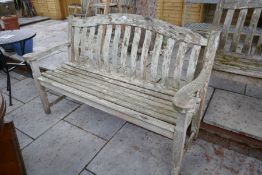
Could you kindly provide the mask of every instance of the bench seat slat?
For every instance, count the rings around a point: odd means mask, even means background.
[[[99,98],[95,96],[89,94],[82,91],[78,91],[73,88],[54,81],[52,81],[48,79],[43,77],[39,77],[40,83],[41,85],[49,88],[56,91],[61,92],[69,97],[76,99],[91,106],[96,107],[107,112],[115,115],[126,120],[144,127],[150,130],[161,134],[172,139],[175,126],[166,122],[156,119],[129,109],[116,104]],[[131,116],[133,117],[128,117]],[[151,127],[154,126],[156,127]]]
[[[151,95],[148,95],[148,93],[142,91],[143,92],[141,92],[137,90],[139,89],[130,87],[132,88],[125,87],[123,83],[121,83],[112,81],[111,82],[109,78],[108,81],[106,81],[90,73],[88,74],[84,72],[77,70],[72,69],[60,68],[59,70],[64,72],[72,74],[73,73],[77,73],[79,77],[89,81],[93,81],[98,83],[109,88],[114,88],[118,87],[120,90],[128,94],[129,95],[133,95],[138,96],[142,98],[145,98],[152,101],[163,104],[168,105],[172,104],[171,103],[171,99],[170,96],[167,96],[166,99],[159,98],[154,96],[154,92],[149,93]]]
[[[63,72],[51,72],[43,74],[43,76],[58,82],[65,83],[72,85],[72,87],[79,88],[84,88],[85,92],[92,94],[118,104],[127,107],[132,108],[130,107],[135,107],[134,110],[139,110],[137,111],[143,113],[143,111],[143,110],[147,110],[144,113],[153,117],[157,115],[161,118],[169,118],[170,122],[174,120],[174,116],[176,116],[176,112],[172,108],[172,104],[168,106],[167,105],[163,105],[160,103],[155,103],[145,98],[141,98],[138,96],[132,95],[128,95],[120,91],[118,88],[112,89],[107,88],[98,83],[93,82],[84,80],[82,78],[78,78],[77,75],[73,75],[69,76],[69,75]]]
[[[175,93],[176,89],[166,89],[162,87],[163,86],[157,84],[153,84],[149,82],[141,81],[136,79],[132,79],[125,76],[119,76],[111,72],[110,74],[96,70],[91,67],[87,65],[81,65],[73,63],[69,63],[65,64],[74,68],[77,68],[84,71],[90,72],[102,77],[112,79],[112,81],[114,81],[126,83],[127,86],[135,86],[140,89],[138,90],[141,91],[149,91],[149,92],[153,91],[156,93],[154,94],[160,97],[161,98],[166,96],[163,95],[168,95],[173,97]]]
[[[115,92],[111,89],[106,89],[102,87],[98,84],[95,86],[87,81],[86,82],[82,82],[78,80],[70,78],[69,78],[64,74],[60,74],[53,72],[51,73],[45,73],[41,76],[45,78],[47,78],[45,80],[41,80],[39,81],[44,81],[48,79],[50,81],[59,83],[75,89],[75,91],[81,91],[97,97],[101,100],[102,99],[116,104],[143,114],[172,124],[175,124],[175,119],[176,113],[173,109],[173,113],[172,111],[164,110],[162,106],[163,105],[156,106],[156,104],[154,105],[147,103],[143,103],[142,99],[139,99],[142,101],[138,101],[138,99],[134,99],[128,98],[120,93]],[[77,77],[77,75],[74,76]],[[169,106],[172,107],[172,105]]]

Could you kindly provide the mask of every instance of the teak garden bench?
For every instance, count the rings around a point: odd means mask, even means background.
[[[212,31],[209,40],[185,28],[174,26],[162,21],[136,15],[122,14],[113,14],[90,17],[85,19],[72,18],[69,23],[69,43],[38,53],[31,53],[24,57],[31,66],[34,78],[45,112],[50,114],[50,108],[55,102],[49,103],[45,89],[47,88],[123,119],[174,140],[173,155],[174,166],[172,174],[178,174],[180,167],[185,146],[190,141],[197,136],[203,109],[205,96],[220,35],[220,31]],[[38,62],[48,54],[64,46],[68,46],[70,62],[55,70],[41,73]],[[191,133],[187,139],[186,134],[188,129]],[[102,33],[106,31],[104,38]],[[138,53],[140,46],[142,51]]]
[[[215,59],[214,70],[222,71],[229,74],[245,76],[262,79],[262,25],[261,27],[262,20],[261,16],[262,4],[262,0],[219,0],[216,9],[214,19],[212,24],[200,23],[186,24],[186,26],[194,31],[201,32],[205,32],[216,27],[221,29],[222,32],[221,37],[221,41],[219,46],[218,53]]]

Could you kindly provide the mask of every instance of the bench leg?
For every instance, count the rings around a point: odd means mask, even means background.
[[[184,152],[186,138],[187,124],[186,125],[187,117],[185,116],[181,116],[180,118],[179,116],[178,122],[175,128],[173,144],[173,168],[171,174],[173,175],[177,175],[179,174],[182,162],[182,160]]]
[[[35,84],[39,94],[44,110],[46,114],[50,114],[51,112],[50,108],[50,104],[48,100],[47,94],[44,87],[39,84],[38,80],[35,80]]]
[[[40,97],[44,110],[46,114],[50,114],[51,112],[50,107],[50,103],[49,105],[47,94],[44,87],[41,86],[39,82],[38,77],[41,75],[39,67],[39,63],[36,61],[34,62],[30,62],[30,64],[34,80],[35,84],[36,87]]]

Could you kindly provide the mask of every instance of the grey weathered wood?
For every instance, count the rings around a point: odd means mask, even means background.
[[[162,67],[162,80],[161,80],[163,85],[167,85],[168,78],[170,69],[170,63],[173,50],[175,42],[174,40],[169,38],[167,42],[167,46],[164,52],[164,59]],[[197,60],[197,57],[196,58]]]
[[[99,66],[97,67],[101,67],[102,61],[101,56],[101,52],[103,39],[104,35],[103,37],[104,31],[104,26],[100,25],[98,28],[98,31],[96,41],[96,46],[95,50],[96,56],[95,60],[97,65]]]
[[[197,61],[197,59],[200,53],[201,47],[199,46],[193,46],[193,47],[190,54],[189,58],[188,71],[187,69],[186,80],[187,82],[191,82],[193,80],[197,64],[198,59]]]
[[[113,43],[112,54],[112,59],[114,70],[116,70],[118,63],[118,56],[119,42],[121,34],[121,26],[119,25],[117,25],[115,29],[114,39]]]
[[[80,54],[79,50],[80,52],[80,46],[79,48],[81,39],[80,36],[80,30],[82,30],[78,27],[75,27],[74,33],[75,31],[74,38],[74,54],[75,56],[74,61],[79,61]]]
[[[151,31],[147,30],[146,32],[144,41],[142,50],[141,59],[140,69],[141,73],[141,79],[144,79],[145,81],[146,77],[146,72],[147,66],[146,68],[147,64],[148,55],[151,39],[152,35]]]
[[[221,0],[217,5],[214,19],[212,25],[208,25],[203,23],[199,24],[190,24],[189,27],[196,31],[202,32],[206,34],[208,33],[208,31],[214,28],[218,28],[222,29],[221,40],[219,49],[214,67],[215,70],[231,73],[242,76],[248,76],[256,78],[262,77],[261,75],[262,69],[262,64],[261,45],[262,41],[261,34],[262,28],[258,24],[261,19],[261,15],[262,3],[260,0]],[[225,20],[223,24],[220,23],[224,17],[222,17],[222,12],[226,12]],[[253,13],[250,20],[249,15],[252,12]]]
[[[241,37],[241,32],[242,28],[243,28],[247,13],[248,9],[241,9],[235,29],[236,29],[234,34],[233,35],[233,40],[231,45],[231,49],[230,50],[234,52],[235,52],[239,43],[240,35]]]
[[[88,48],[88,57],[92,60],[93,64],[95,64],[94,55],[93,56],[94,48],[94,40],[95,32],[96,28],[95,27],[91,27],[90,30],[90,32],[88,37],[88,41],[87,43],[89,47]]]
[[[189,126],[192,126],[191,139],[198,133],[199,123],[203,109],[203,103],[219,38],[219,31],[212,32],[208,41],[206,38],[184,28],[174,26],[158,20],[146,18],[135,15],[127,15],[117,14],[112,15],[92,17],[85,19],[73,19],[72,28],[69,38],[70,43],[63,44],[63,46],[71,46],[69,57],[70,61],[59,68],[41,73],[37,64],[39,60],[45,57],[51,52],[56,51],[60,46],[45,51],[41,53],[34,53],[26,55],[25,57],[32,67],[34,77],[45,111],[50,112],[50,103],[48,103],[45,88],[51,89],[69,97],[104,111],[130,122],[172,139],[174,139],[173,156],[173,169],[172,173],[177,175],[181,166],[181,162],[186,142],[186,134]],[[182,81],[181,75],[182,67],[184,63],[187,49],[189,52],[189,61],[186,78],[186,85],[182,88],[179,86]],[[196,72],[196,64],[201,64],[203,68],[199,76]],[[199,53],[201,48],[205,48],[204,58],[198,58],[203,55]],[[142,46],[141,59],[139,59],[140,42]],[[168,85],[168,81],[175,82],[175,87]],[[60,97],[51,104],[52,105],[60,100]],[[145,37],[141,37],[144,30],[145,32]],[[150,46],[154,46],[151,54]],[[93,61],[86,61],[82,59],[89,59]],[[157,37],[152,40],[153,35]],[[133,36],[131,31],[135,31]],[[178,50],[174,47],[178,45]],[[141,76],[136,76],[140,72]],[[168,75],[171,71],[172,76]],[[127,74],[130,69],[130,75]],[[110,71],[112,67],[114,71]]]
[[[104,63],[104,66],[107,71],[109,71],[110,67],[109,66],[109,53],[110,55],[109,48],[111,39],[112,31],[112,25],[109,25],[107,26],[106,35],[104,39],[103,50],[102,54],[103,53],[102,55]]]
[[[159,58],[162,44],[163,40],[163,35],[157,34],[155,43],[152,56],[151,69],[151,78],[153,82],[157,81],[158,65]]]
[[[249,31],[250,33],[246,36],[244,45],[243,50],[244,53],[246,54],[250,54],[252,48],[252,44],[254,36],[254,34],[256,31],[256,30],[260,16],[262,8],[256,8],[253,13],[252,16],[249,27]]]
[[[233,9],[229,9],[231,10],[228,10],[225,20],[223,27],[223,31],[221,35],[221,40],[220,45],[221,49],[223,49],[224,50],[226,46],[226,44],[228,37],[229,30],[232,22],[233,17],[235,10]]]
[[[137,67],[136,62],[137,64],[137,59],[138,55],[137,57],[139,43],[141,35],[141,28],[135,28],[135,34],[133,40],[131,54],[131,77],[135,77],[136,76],[136,72],[137,68],[135,67]]]
[[[126,63],[127,59],[127,51],[129,44],[131,29],[131,27],[130,26],[126,26],[125,29],[124,37],[123,40],[122,44],[121,57],[120,59],[121,63],[121,70],[122,72],[126,72],[127,70],[126,64],[128,63]]]
[[[179,88],[181,80],[181,76],[183,63],[185,54],[186,53],[187,45],[186,43],[182,42],[178,44],[180,45],[179,46],[175,60],[174,77],[174,87]]]

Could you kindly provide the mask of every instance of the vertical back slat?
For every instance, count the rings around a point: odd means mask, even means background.
[[[80,32],[81,28],[79,27],[75,27],[74,36],[74,52],[75,56],[74,60],[77,61],[79,60],[79,56],[80,56],[79,52],[80,48],[80,40],[81,42],[80,37]]]
[[[141,55],[141,63],[140,66],[141,64],[140,68],[141,74],[141,79],[146,79],[146,71],[147,61],[149,49],[151,41],[152,33],[151,31],[147,30],[146,32],[144,41]]]
[[[68,39],[70,44],[71,42],[71,45],[68,49],[68,56],[70,61],[74,61],[74,38],[73,40],[74,36],[74,28],[72,26],[71,17],[69,17],[68,28]]]
[[[131,26],[127,26],[126,25],[125,30],[124,36],[122,44],[121,56],[120,61],[121,59],[121,67],[122,67],[121,71],[124,72],[126,71],[126,65],[127,55],[127,51],[129,43],[131,30]]]
[[[193,80],[196,68],[199,55],[200,54],[201,46],[195,45],[194,47],[193,45],[189,58],[189,62],[186,76],[186,80],[187,82],[191,82]]]
[[[230,49],[233,52],[235,52],[237,48],[240,38],[242,29],[243,28],[246,17],[248,10],[249,9],[241,9],[240,12],[236,26],[235,31],[233,35],[233,39]]]
[[[87,29],[85,26],[82,30],[81,39],[81,49],[80,56],[84,57],[84,55],[86,48],[87,33]]]
[[[165,51],[164,50],[164,55],[162,69],[162,78],[161,83],[164,85],[166,85],[168,80],[169,73],[170,67],[171,58],[175,42],[175,40],[170,38],[167,41],[167,45]]]
[[[183,64],[184,60],[187,47],[187,44],[183,42],[182,41],[179,45],[177,53],[175,60],[174,77],[174,87],[178,88],[180,85],[182,69]]]
[[[121,25],[117,25],[115,28],[114,38],[112,52],[112,59],[114,70],[116,69],[118,62],[118,54],[119,42],[121,34]]]
[[[224,0],[219,0],[221,1],[217,4],[214,17],[213,24],[213,25],[217,25],[216,26],[220,24],[221,19],[223,11],[223,2],[222,1]]]
[[[152,55],[151,68],[151,79],[154,83],[155,82],[157,81],[158,65],[160,53],[163,40],[163,35],[157,34],[156,36],[155,43]]]
[[[102,55],[104,63],[105,68],[108,72],[109,70],[109,48],[111,39],[112,31],[112,25],[107,25],[107,28],[105,37],[103,47]]]
[[[135,29],[135,33],[132,45],[131,56],[131,71],[130,76],[132,77],[136,75],[136,67],[137,57],[138,59],[137,54],[138,48],[141,35],[141,28],[137,27]]]
[[[87,41],[88,45],[88,54],[89,58],[94,62],[92,63],[95,63],[94,58],[93,52],[94,48],[94,43],[95,39],[94,41],[95,32],[96,28],[95,27],[91,27],[90,30],[88,38],[88,43]]]
[[[257,43],[256,49],[256,53],[257,55],[261,55],[262,53],[262,35],[260,35],[260,36]]]
[[[103,37],[104,31],[104,26],[102,25],[101,24],[98,28],[97,40],[96,45],[96,62],[99,67],[101,66],[101,52],[102,42],[104,35]]]
[[[249,27],[249,32],[245,39],[245,41],[243,49],[243,53],[248,54],[250,54],[252,46],[252,45],[254,34],[256,31],[257,26],[260,16],[262,8],[256,8],[253,13],[252,16]]]
[[[223,33],[222,31],[221,37],[220,48],[224,50],[225,48],[228,37],[228,35],[231,25],[235,10],[233,9],[231,9],[227,11],[227,14],[224,22],[223,29]]]

